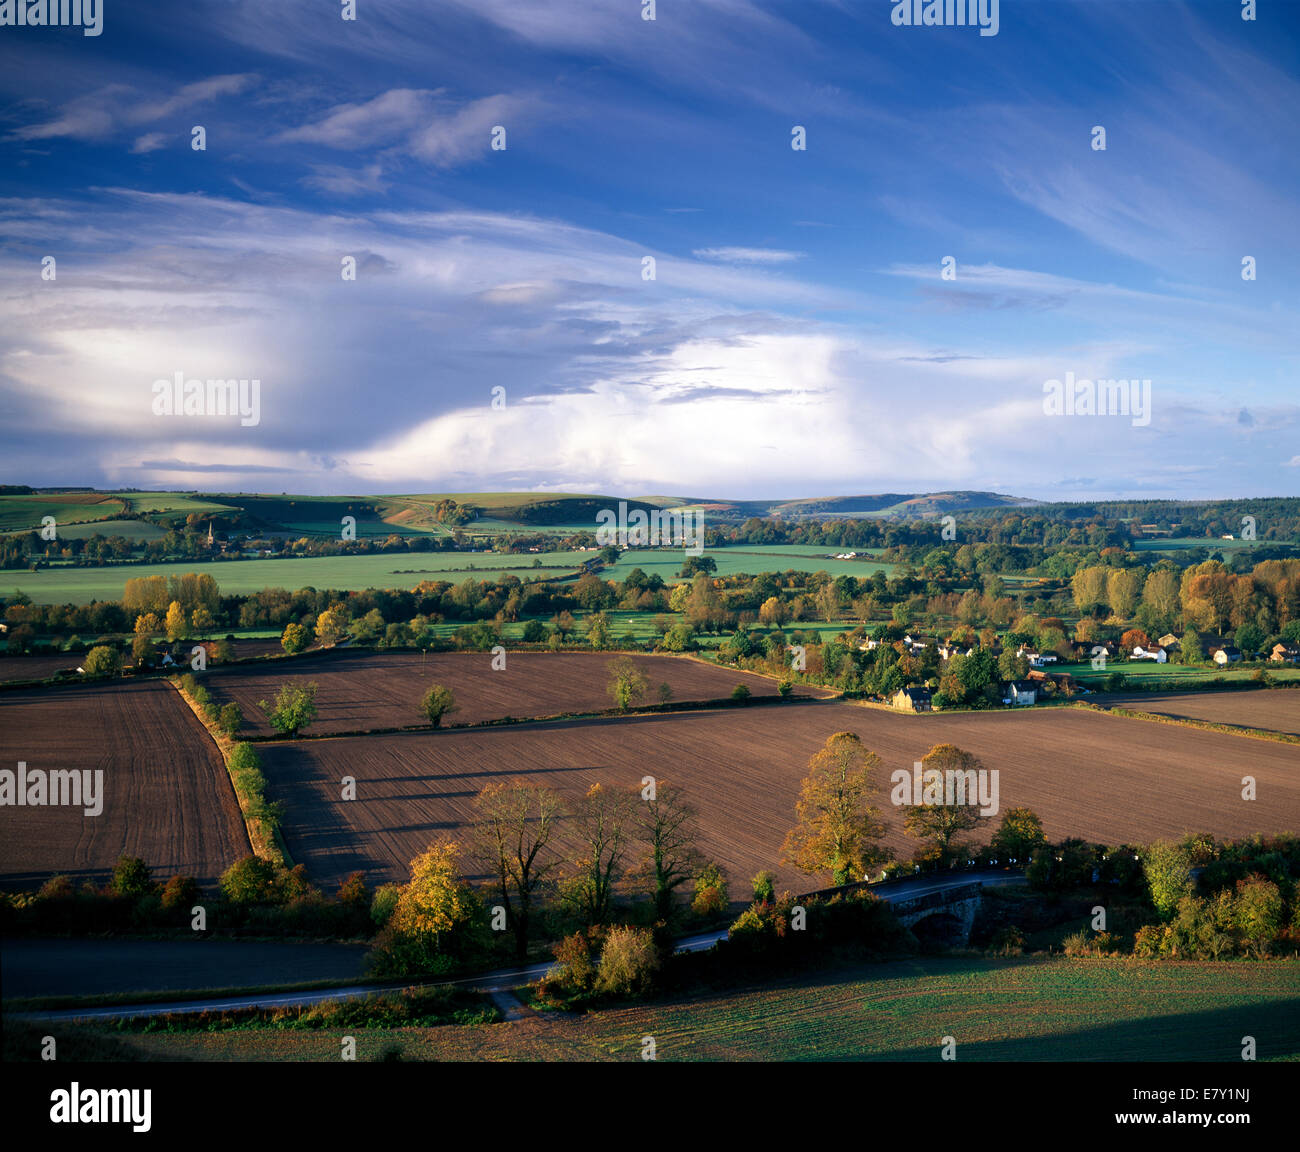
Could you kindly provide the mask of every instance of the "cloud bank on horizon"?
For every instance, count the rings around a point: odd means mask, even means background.
[[[174,7],[115,0],[93,38],[70,28],[0,28],[0,482],[341,493],[524,489],[751,496],[985,489],[1045,499],[1291,495],[1299,492],[1300,172],[1300,5],[1267,5],[1249,22],[1230,3],[1005,3],[994,37],[968,27],[895,27],[889,0],[659,3],[651,21],[641,0],[362,0],[352,21],[310,0],[202,2]],[[158,414],[153,384],[182,378],[260,380],[260,415]],[[1121,390],[1099,383],[1076,416],[1045,411],[1044,384],[1150,381],[1148,420],[1114,408]]]

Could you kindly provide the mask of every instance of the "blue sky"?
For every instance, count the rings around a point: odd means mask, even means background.
[[[352,22],[329,0],[200,0],[180,6],[104,0],[101,36],[69,28],[0,28],[0,482],[324,493],[522,488],[745,497],[983,488],[1042,499],[1291,495],[1300,492],[1300,249],[1299,4],[1262,0],[1253,23],[1232,3],[1003,1],[996,37],[967,28],[893,26],[890,0],[660,0],[651,22],[637,0],[362,0]],[[151,385],[180,371],[187,378],[259,378],[261,419],[154,415]],[[1042,385],[1067,374],[1150,381],[1151,420],[1045,414]],[[1242,280],[1242,257],[1257,259],[1257,280]],[[347,255],[358,260],[356,281],[339,276]],[[807,150],[790,148],[794,126],[806,129]],[[53,255],[57,279],[41,280],[42,258]],[[1106,128],[1106,151],[1092,149],[1093,126]],[[194,125],[206,130],[206,151],[191,149]]]

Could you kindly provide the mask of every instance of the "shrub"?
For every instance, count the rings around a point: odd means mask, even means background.
[[[597,991],[612,995],[636,995],[650,990],[660,965],[658,952],[654,945],[653,934],[649,929],[626,926],[618,926],[609,930],[601,951],[596,980]]]
[[[275,869],[271,862],[251,854],[231,865],[222,875],[219,882],[222,893],[233,904],[248,904],[269,903],[275,900],[277,893]]]
[[[733,702],[745,704],[750,698],[751,692],[748,686],[743,683],[738,683],[732,691],[730,697]]]
[[[231,702],[222,707],[218,715],[218,727],[228,738],[233,739],[237,734],[243,722],[242,712],[237,703]]]
[[[725,911],[728,905],[727,880],[724,870],[716,863],[710,862],[703,867],[695,878],[692,911],[695,915],[705,918],[716,916]]]
[[[195,879],[189,876],[175,875],[168,880],[161,893],[161,907],[167,911],[180,910],[186,912],[201,898],[201,890]]]
[[[991,941],[989,951],[996,955],[1007,956],[1017,956],[1023,954],[1026,942],[1023,934],[1019,928],[1013,925],[1007,925],[998,930]]]
[[[400,886],[395,883],[387,883],[376,889],[370,904],[370,916],[373,924],[378,928],[382,928],[387,925],[396,907],[400,893]]]
[[[117,674],[120,664],[120,657],[115,649],[101,645],[91,649],[82,665],[87,676],[111,676]]]
[[[136,899],[147,894],[153,888],[148,867],[143,859],[123,855],[116,863],[110,883],[110,889],[115,895],[129,899]]]
[[[603,934],[603,929],[585,929],[564,938],[555,945],[553,953],[556,964],[546,973],[546,981],[554,983],[571,995],[585,995],[594,989],[597,976],[597,966],[593,951],[593,944],[598,944]]]
[[[752,880],[753,899],[755,903],[769,903],[775,900],[775,893],[774,884],[775,878],[772,872],[764,870],[759,872]]]
[[[789,679],[784,679],[779,682],[777,687],[778,695],[783,699],[787,699],[792,695],[793,685]]]

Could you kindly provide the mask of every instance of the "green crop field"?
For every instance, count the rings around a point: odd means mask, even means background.
[[[901,1061],[939,1064],[942,1037],[953,1037],[960,1061],[1241,1061],[1241,1036],[1255,1036],[1259,1060],[1300,1060],[1300,966],[1295,961],[1146,963],[1124,960],[920,958],[889,963],[853,965],[731,991],[598,1011],[578,1018],[545,1012],[518,1022],[485,1026],[355,1030],[358,1060],[374,1059],[384,1047],[398,1043],[409,1060],[586,1060],[641,1061],[642,1037],[654,1036],[658,1061]],[[217,1060],[337,1060],[339,1034],[325,1030],[304,1035],[251,1031],[137,1035],[122,1038],[155,1058]]]
[[[413,588],[423,580],[463,581],[493,579],[511,573],[523,580],[533,577],[554,578],[574,571],[591,553],[563,552],[539,556],[457,552],[453,553],[416,553],[310,558],[263,559],[225,562],[190,562],[86,568],[58,567],[36,571],[0,571],[0,595],[7,596],[20,589],[37,603],[76,603],[120,599],[127,578],[199,572],[212,574],[223,592],[248,594],[271,586],[292,589],[307,587],[353,590],[369,588]],[[533,568],[533,560],[540,559],[543,567]]]
[[[1129,687],[1155,691],[1165,687],[1173,688],[1208,685],[1218,681],[1233,683],[1249,682],[1255,677],[1257,668],[1243,668],[1239,665],[1226,667],[1167,664],[1162,665],[1149,661],[1126,662],[1108,662],[1106,670],[1094,670],[1089,663],[1053,665],[1049,670],[1067,672],[1080,683],[1090,687],[1098,687],[1111,675],[1117,672],[1123,675]],[[1300,668],[1278,663],[1265,665],[1269,677],[1284,680],[1300,678]]]
[[[43,517],[53,516],[57,525],[98,520],[123,512],[127,507],[122,500],[93,493],[70,493],[63,494],[0,496],[0,532],[28,531],[41,529]]]

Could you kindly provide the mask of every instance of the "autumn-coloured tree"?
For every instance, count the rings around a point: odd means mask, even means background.
[[[1141,647],[1145,650],[1151,646],[1151,642],[1146,632],[1139,628],[1133,628],[1125,631],[1120,640],[1120,645],[1123,650],[1130,653],[1137,647]]]
[[[553,790],[521,780],[488,783],[473,801],[478,817],[472,828],[471,852],[493,878],[509,924],[515,935],[516,953],[521,961],[526,958],[532,912],[538,891],[557,863],[551,847],[551,842],[563,813],[560,798]]]
[[[871,778],[880,763],[878,756],[864,747],[856,733],[842,732],[832,735],[809,762],[809,772],[802,783],[796,807],[797,825],[788,833],[783,846],[783,861],[810,875],[829,872],[836,886],[863,875],[871,864],[889,858],[881,842],[885,832],[877,808],[869,804],[869,797],[877,790]]]
[[[315,632],[318,642],[322,645],[332,645],[343,639],[347,632],[349,617],[346,609],[341,606],[332,606],[320,614],[317,620]]]
[[[458,959],[470,955],[482,941],[485,930],[482,903],[459,874],[460,848],[456,843],[448,842],[435,844],[411,862],[411,881],[400,887],[392,914],[381,932],[368,964],[376,975],[412,975],[417,973],[446,971]]]
[[[173,642],[184,638],[188,630],[188,621],[185,613],[178,601],[172,601],[166,613],[165,628],[168,641]]]
[[[976,829],[987,817],[980,810],[977,783],[983,768],[977,757],[949,743],[935,745],[921,760],[923,788],[930,778],[927,773],[937,771],[945,785],[950,773],[962,773],[964,788],[960,803],[949,803],[945,787],[944,802],[909,806],[904,817],[904,827],[907,834],[928,843],[929,854],[943,863],[953,856],[957,848],[956,838],[962,833]]]

